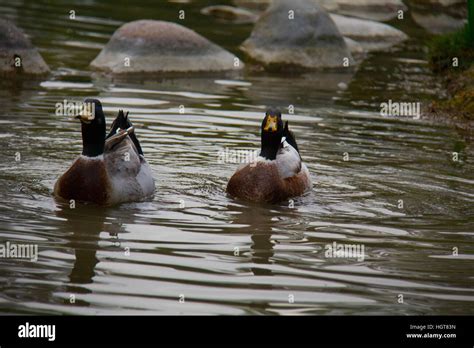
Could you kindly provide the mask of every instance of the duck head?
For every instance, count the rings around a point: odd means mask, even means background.
[[[94,157],[103,154],[104,150],[106,126],[105,116],[103,112],[102,106],[99,100],[89,98],[84,100],[84,104],[81,113],[75,117],[81,121],[81,125],[83,144],[83,148],[82,155],[90,157]]]
[[[284,128],[280,110],[273,108],[269,108],[266,113],[261,126],[261,149],[260,156],[261,156],[268,160],[272,160],[276,159],[276,155],[280,147],[282,137],[284,132]]]

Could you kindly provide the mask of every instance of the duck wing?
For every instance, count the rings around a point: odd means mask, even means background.
[[[105,142],[104,151],[104,153],[110,153],[114,151],[117,146],[132,134],[134,133],[134,129],[135,128],[131,127],[127,129],[121,129],[113,135],[107,138]],[[132,150],[138,154],[139,154],[138,151],[134,145]]]
[[[302,163],[301,158],[297,150],[290,144],[285,140],[283,140],[275,160],[278,171],[282,179],[288,178],[298,174],[302,168]]]
[[[142,158],[139,154],[135,146],[129,136],[133,131],[133,127],[127,130],[121,130],[115,135],[107,139],[104,151],[104,159],[108,173],[111,178],[131,179],[136,177],[140,171],[142,162]]]

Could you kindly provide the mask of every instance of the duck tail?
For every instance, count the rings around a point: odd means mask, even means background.
[[[116,117],[111,126],[109,133],[105,139],[109,138],[114,135],[119,131],[123,129],[127,129],[127,121],[128,111],[126,116],[123,111],[124,110],[119,110],[117,117]]]
[[[299,151],[294,134],[293,132],[289,130],[288,125],[288,121],[285,122],[284,132],[283,134],[286,138],[287,143],[294,147],[298,153],[299,155]]]
[[[125,114],[123,110],[119,110],[118,114],[111,126],[109,133],[106,138],[107,139],[111,137],[121,130],[126,130],[134,126],[128,117],[129,113],[128,110]],[[143,156],[143,152],[140,144],[137,137],[136,138],[135,132],[130,132],[129,136],[136,148],[138,153]]]
[[[129,135],[137,150],[138,154],[144,156],[142,149],[137,137],[136,136],[134,131],[133,133],[129,134]]]
[[[129,135],[137,150],[139,154],[143,156],[144,155],[141,147],[140,143],[137,138],[135,132],[134,132],[130,134]],[[128,110],[124,117],[125,124],[127,129],[131,127],[133,127],[133,125],[129,118],[128,117],[129,113]]]

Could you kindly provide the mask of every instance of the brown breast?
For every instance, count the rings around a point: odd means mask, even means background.
[[[236,172],[231,178],[227,186],[227,191],[231,196],[248,201],[255,202],[277,203],[285,200],[289,198],[303,194],[307,187],[305,175],[301,172],[297,175],[282,180],[279,175],[277,167],[273,163],[257,162],[246,166]]]
[[[73,164],[56,182],[54,191],[55,195],[68,200],[72,199],[80,201],[85,201],[100,204],[107,204],[111,187],[103,160],[92,160],[79,157]]]
[[[231,177],[227,186],[227,191],[231,196],[252,202],[266,202],[271,203],[281,201],[284,199],[281,195],[282,188],[281,184],[282,184],[276,167],[263,162],[256,162],[248,165],[239,170]]]

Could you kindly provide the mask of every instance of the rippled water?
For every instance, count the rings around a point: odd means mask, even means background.
[[[426,101],[440,93],[423,59],[423,36],[412,24],[403,29],[416,37],[394,51],[370,57],[355,74],[309,74],[285,76],[251,72],[235,75],[136,78],[127,80],[91,73],[87,67],[118,25],[137,18],[174,19],[179,8],[188,11],[185,24],[238,54],[238,45],[250,32],[251,26],[220,23],[198,14],[205,1],[187,4],[165,3],[150,9],[115,2],[69,6],[64,2],[0,2],[0,15],[12,19],[29,34],[52,69],[52,75],[38,80],[2,81],[0,93],[2,159],[0,163],[0,242],[37,243],[40,249],[38,262],[0,259],[0,312],[4,313],[143,314],[473,314],[474,165],[472,144],[448,127],[421,121],[380,117],[378,111],[381,100]],[[65,99],[80,100],[87,96],[97,96],[103,103],[109,124],[119,108],[128,109],[157,182],[154,200],[105,208],[79,204],[74,210],[52,198],[52,187],[56,179],[81,151],[80,127],[74,121],[55,115],[55,104]],[[259,125],[267,104],[281,106],[295,131],[303,157],[314,179],[312,193],[274,207],[243,204],[225,196],[225,185],[238,164],[218,162],[218,151],[259,148]],[[325,257],[325,246],[334,242],[365,245],[365,260]],[[67,14],[74,8],[78,19],[70,21]],[[452,152],[459,152],[459,162],[452,161]],[[288,114],[286,107],[294,104],[295,114]],[[401,293],[405,303],[397,303]],[[22,160],[14,161],[18,152]]]

